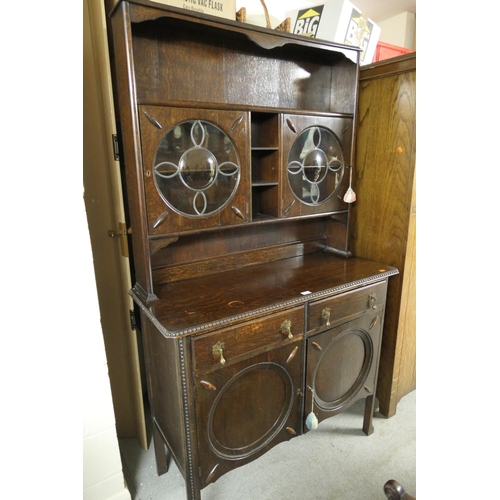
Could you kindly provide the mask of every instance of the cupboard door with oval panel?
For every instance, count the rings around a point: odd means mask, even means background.
[[[243,223],[249,221],[249,190],[247,160],[249,151],[248,138],[249,112],[211,110],[184,108],[172,108],[160,106],[140,106],[141,139],[143,155],[143,170],[149,235],[161,235]]]
[[[343,211],[348,209],[348,204],[342,200],[349,185],[349,174],[348,169],[351,164],[351,151],[353,120],[348,117],[333,117],[284,114],[283,118],[282,177],[281,217],[287,217]]]
[[[364,315],[359,318],[323,332],[309,338],[307,344],[307,362],[305,398],[305,407],[306,415],[312,412],[320,422],[346,409],[360,399],[366,398],[365,413],[363,429],[367,435],[373,432],[372,421],[377,372],[379,360],[383,314],[384,309],[380,308],[375,312]],[[306,424],[303,432],[310,430]]]
[[[200,482],[202,488],[214,481],[228,471],[252,461],[279,443],[301,434],[301,393],[303,357],[303,346],[302,337],[297,336],[296,340],[285,345],[233,364],[229,358],[218,369],[199,374],[194,380],[198,437],[198,448],[200,468]]]

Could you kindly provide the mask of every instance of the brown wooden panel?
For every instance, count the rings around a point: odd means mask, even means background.
[[[320,219],[291,221],[287,224],[275,224],[270,232],[267,225],[241,226],[236,226],[221,232],[208,232],[198,235],[185,235],[159,252],[152,256],[153,268],[158,269],[164,266],[172,266],[211,259],[224,257],[233,254],[274,247],[323,238],[325,234],[328,219]]]
[[[376,78],[383,78],[388,76],[392,77],[398,73],[413,72],[416,70],[416,52],[413,52],[396,57],[364,66],[360,72],[360,81],[369,80]]]
[[[369,398],[376,392],[376,384],[384,311],[383,308],[354,320],[322,332],[308,339],[306,374],[305,408],[306,414],[312,410],[314,396],[314,410],[319,422],[336,414],[345,409],[359,399]],[[363,425],[363,430],[368,434],[374,431],[371,424],[372,412],[367,412]],[[366,406],[372,405],[372,399],[367,399]],[[304,433],[309,429],[304,424]]]
[[[374,194],[360,196],[353,207],[353,248],[356,254],[369,258],[376,258],[382,256],[387,263],[402,269],[405,255],[403,250],[406,246],[415,161],[415,73],[406,73],[392,78],[366,81],[362,86],[360,105],[360,122],[357,147],[357,166],[354,183],[360,192],[369,191]]]
[[[397,402],[403,394],[398,388],[399,383],[408,390],[414,387],[415,373],[415,334],[416,326],[414,312],[405,316],[408,321],[403,320],[404,311],[401,307],[405,299],[414,304],[415,287],[406,272],[413,267],[406,261],[414,259],[414,252],[407,249],[414,237],[415,225],[411,220],[415,218],[415,202],[413,192],[415,185],[416,127],[416,54],[413,53],[381,63],[377,63],[361,70],[358,135],[357,140],[357,167],[355,171],[354,189],[363,194],[352,207],[350,228],[353,254],[385,262],[398,268],[401,273],[389,281],[384,335],[377,397],[380,403],[380,411],[387,416],[395,415]],[[404,368],[399,372],[404,357]]]
[[[136,65],[138,103],[163,104],[178,102],[233,104],[246,107],[305,110],[354,114],[357,67],[340,52],[331,51],[323,52],[305,42],[265,48],[253,42],[244,32],[244,25],[240,25],[242,33],[237,30],[226,31],[208,24],[199,24],[196,30],[192,30],[192,23],[169,16],[155,20],[134,24],[134,57]]]
[[[154,272],[153,277],[155,284],[194,278],[239,269],[246,267],[273,261],[295,257],[323,250],[325,247],[325,239],[317,240],[278,246],[245,252],[241,252],[215,258],[192,261],[192,262],[171,267],[164,267]]]
[[[300,392],[302,385],[302,370],[303,344],[297,338],[297,341],[229,366],[205,374],[195,379],[196,405],[200,466],[200,482],[202,487],[216,480],[226,472],[254,460],[280,442],[287,441],[301,433],[302,410]]]
[[[363,314],[367,312],[372,312],[376,309],[383,309],[385,301],[387,286],[387,281],[368,286],[360,289],[323,300],[311,303],[309,307],[307,331],[316,333],[343,322],[357,315]],[[373,295],[374,299],[370,300]]]
[[[186,280],[158,285],[157,290],[159,300],[150,306],[151,311],[171,334],[203,325],[220,325],[220,321],[227,322],[239,321],[254,310],[260,316],[265,311],[270,312],[272,308],[283,309],[314,298],[314,294],[330,290],[332,295],[382,280],[387,273],[397,273],[395,269],[378,263],[359,259],[345,259],[321,251],[311,254],[244,268],[218,275],[203,276],[192,280]]]
[[[159,103],[164,104],[177,101],[224,102],[224,87],[221,80],[224,73],[223,53],[221,49],[223,42],[221,38],[216,36],[217,31],[207,31],[201,38],[198,31],[193,31],[191,25],[165,19],[133,25],[134,43],[134,59],[136,66],[136,76],[138,103]],[[192,57],[195,53],[199,57]]]
[[[142,323],[145,357],[148,368],[147,373],[148,377],[148,395],[152,405],[151,411],[152,417],[156,420],[161,431],[167,440],[171,452],[182,474],[186,476],[188,465],[187,461],[186,434],[184,420],[184,407],[181,383],[172,383],[173,380],[179,380],[181,376],[180,354],[178,340],[165,338],[146,318]],[[156,454],[160,454],[164,451],[156,449]]]
[[[131,51],[132,38],[130,26],[130,20],[129,3],[121,2],[111,20],[113,33],[113,71],[115,99],[119,121],[117,132],[124,138],[120,159],[125,165],[125,171],[128,217],[130,217],[130,224],[133,228],[132,237],[135,278],[146,300],[154,297],[149,255],[150,254],[145,206],[145,197],[142,170],[142,159],[139,146],[140,138],[140,129],[135,88],[134,60]]]
[[[296,338],[302,338],[304,323],[304,308],[300,307],[253,322],[243,324],[237,327],[218,331],[214,333],[201,336],[192,339],[193,358],[196,371],[210,370],[222,368],[221,357],[213,352],[213,346],[219,343],[224,344],[223,355],[227,366],[246,357],[254,351],[267,350],[274,347],[278,344],[293,342],[283,330],[283,322],[290,321],[290,333]]]
[[[397,372],[397,401],[399,401],[403,396],[416,389],[416,207],[416,183],[414,179],[413,185],[412,206],[409,225],[408,242],[406,250],[406,254],[403,285],[401,293],[401,311],[398,329],[400,341],[397,350],[396,358],[399,358],[399,369]]]

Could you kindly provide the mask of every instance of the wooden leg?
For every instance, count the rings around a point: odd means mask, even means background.
[[[168,472],[168,453],[163,439],[159,430],[154,421],[153,426],[153,436],[155,453],[157,472],[158,476]]]
[[[363,431],[366,435],[370,435],[374,432],[373,423],[372,423],[374,411],[375,402],[375,398],[372,394],[366,398],[365,405],[364,417],[363,426]]]

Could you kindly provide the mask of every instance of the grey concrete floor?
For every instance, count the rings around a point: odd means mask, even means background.
[[[322,422],[317,429],[275,447],[266,454],[254,461],[230,472],[201,491],[201,500],[387,500],[382,487],[388,479],[395,479],[411,494],[416,496],[416,390],[399,401],[396,415],[387,419],[376,412],[373,422],[375,432],[367,437],[362,431],[364,401],[359,401],[346,411]],[[184,481],[174,461],[170,461],[169,471],[161,477],[157,476],[152,442],[147,451],[143,450],[135,439],[119,439],[125,477],[133,500],[187,500]]]

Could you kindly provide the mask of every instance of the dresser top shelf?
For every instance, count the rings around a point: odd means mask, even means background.
[[[129,5],[131,23],[139,23],[168,17],[178,21],[186,21],[199,24],[198,30],[208,26],[232,32],[243,32],[256,43],[267,49],[278,47],[288,43],[297,43],[303,46],[315,47],[320,46],[324,49],[342,52],[348,57],[355,59],[362,49],[357,46],[338,43],[327,40],[319,39],[256,25],[254,24],[221,17],[164,4],[159,2],[147,0],[105,0],[107,14],[112,17],[122,4]]]
[[[158,300],[152,303],[147,304],[142,301],[139,294],[132,290],[131,295],[145,313],[157,326],[166,338],[189,335],[236,323],[333,295],[354,289],[383,280],[399,272],[396,268],[359,258],[345,258],[323,251],[206,276],[158,285],[156,289]]]

